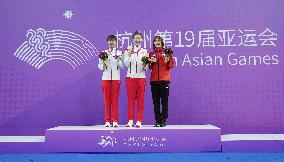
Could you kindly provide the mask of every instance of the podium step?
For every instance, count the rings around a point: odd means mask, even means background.
[[[116,128],[106,128],[101,125],[96,126],[60,126],[46,130],[46,139],[45,143],[48,149],[48,152],[204,152],[221,151],[221,129],[212,125],[169,125],[165,127],[159,128],[148,125],[146,125],[141,128],[136,128],[134,127],[130,128],[123,126]]]

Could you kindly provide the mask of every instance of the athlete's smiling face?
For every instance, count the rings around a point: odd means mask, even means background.
[[[158,38],[155,38],[154,43],[155,48],[161,48],[162,46],[162,40]]]
[[[134,35],[133,40],[135,46],[137,47],[141,46],[141,44],[143,40],[142,36],[138,34],[136,35]]]
[[[111,48],[112,49],[116,47],[117,42],[114,40],[111,39],[107,41],[109,48]]]

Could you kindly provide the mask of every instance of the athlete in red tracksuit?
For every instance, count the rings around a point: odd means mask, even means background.
[[[98,69],[103,70],[102,81],[102,88],[104,100],[105,108],[105,127],[111,127],[110,122],[112,119],[113,123],[113,127],[118,127],[118,99],[120,87],[120,69],[123,68],[122,56],[122,52],[116,49],[117,38],[113,35],[109,35],[107,38],[107,42],[109,46],[109,48],[110,49],[103,51],[107,53],[108,57],[104,62],[102,59],[99,59]]]
[[[144,56],[148,56],[148,51],[142,48],[141,47],[141,43],[143,40],[141,33],[137,32],[135,32],[132,37],[133,39],[134,44],[134,48],[130,47],[128,47],[124,54],[124,63],[127,68],[128,66],[128,69],[126,77],[126,81],[128,100],[128,120],[127,127],[132,127],[133,125],[134,117],[135,103],[137,100],[137,108],[138,106],[137,115],[137,119],[136,126],[137,128],[142,127],[143,114],[144,108],[144,97],[146,82],[146,78],[145,71],[147,67],[147,66],[143,65],[142,62],[142,57]]]
[[[151,80],[150,80],[152,96],[154,108],[155,118],[156,122],[155,127],[162,127],[166,126],[166,121],[168,117],[168,98],[169,94],[170,74],[170,69],[174,67],[174,61],[173,56],[172,54],[168,55],[167,56],[164,52],[164,45],[162,37],[158,36],[156,36],[153,43],[154,51],[153,51],[149,53],[149,57],[152,63],[149,67],[150,70],[151,68]],[[162,106],[162,111],[160,111],[160,102]]]

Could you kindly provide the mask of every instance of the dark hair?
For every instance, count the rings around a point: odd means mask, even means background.
[[[155,40],[155,39],[159,39],[161,41],[162,45],[163,48],[164,46],[164,42],[162,37],[157,35],[154,37],[153,44],[153,49],[155,50],[156,49],[154,44]]]
[[[135,35],[139,35],[143,38],[142,34],[138,31],[137,32],[136,30],[132,36],[133,40],[134,38]]]
[[[117,37],[114,35],[109,35],[107,38],[107,42],[110,40],[116,41],[117,43]]]

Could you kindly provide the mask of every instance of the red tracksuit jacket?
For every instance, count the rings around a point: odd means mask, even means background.
[[[164,50],[163,48],[159,48],[154,51],[150,52],[149,55],[150,59],[152,57],[156,58],[156,62],[151,64],[149,67],[150,70],[151,68],[151,82],[156,81],[170,81],[170,68],[173,68],[174,66],[174,61],[173,56],[171,53],[169,62],[166,63],[165,60],[166,55],[164,54]]]

